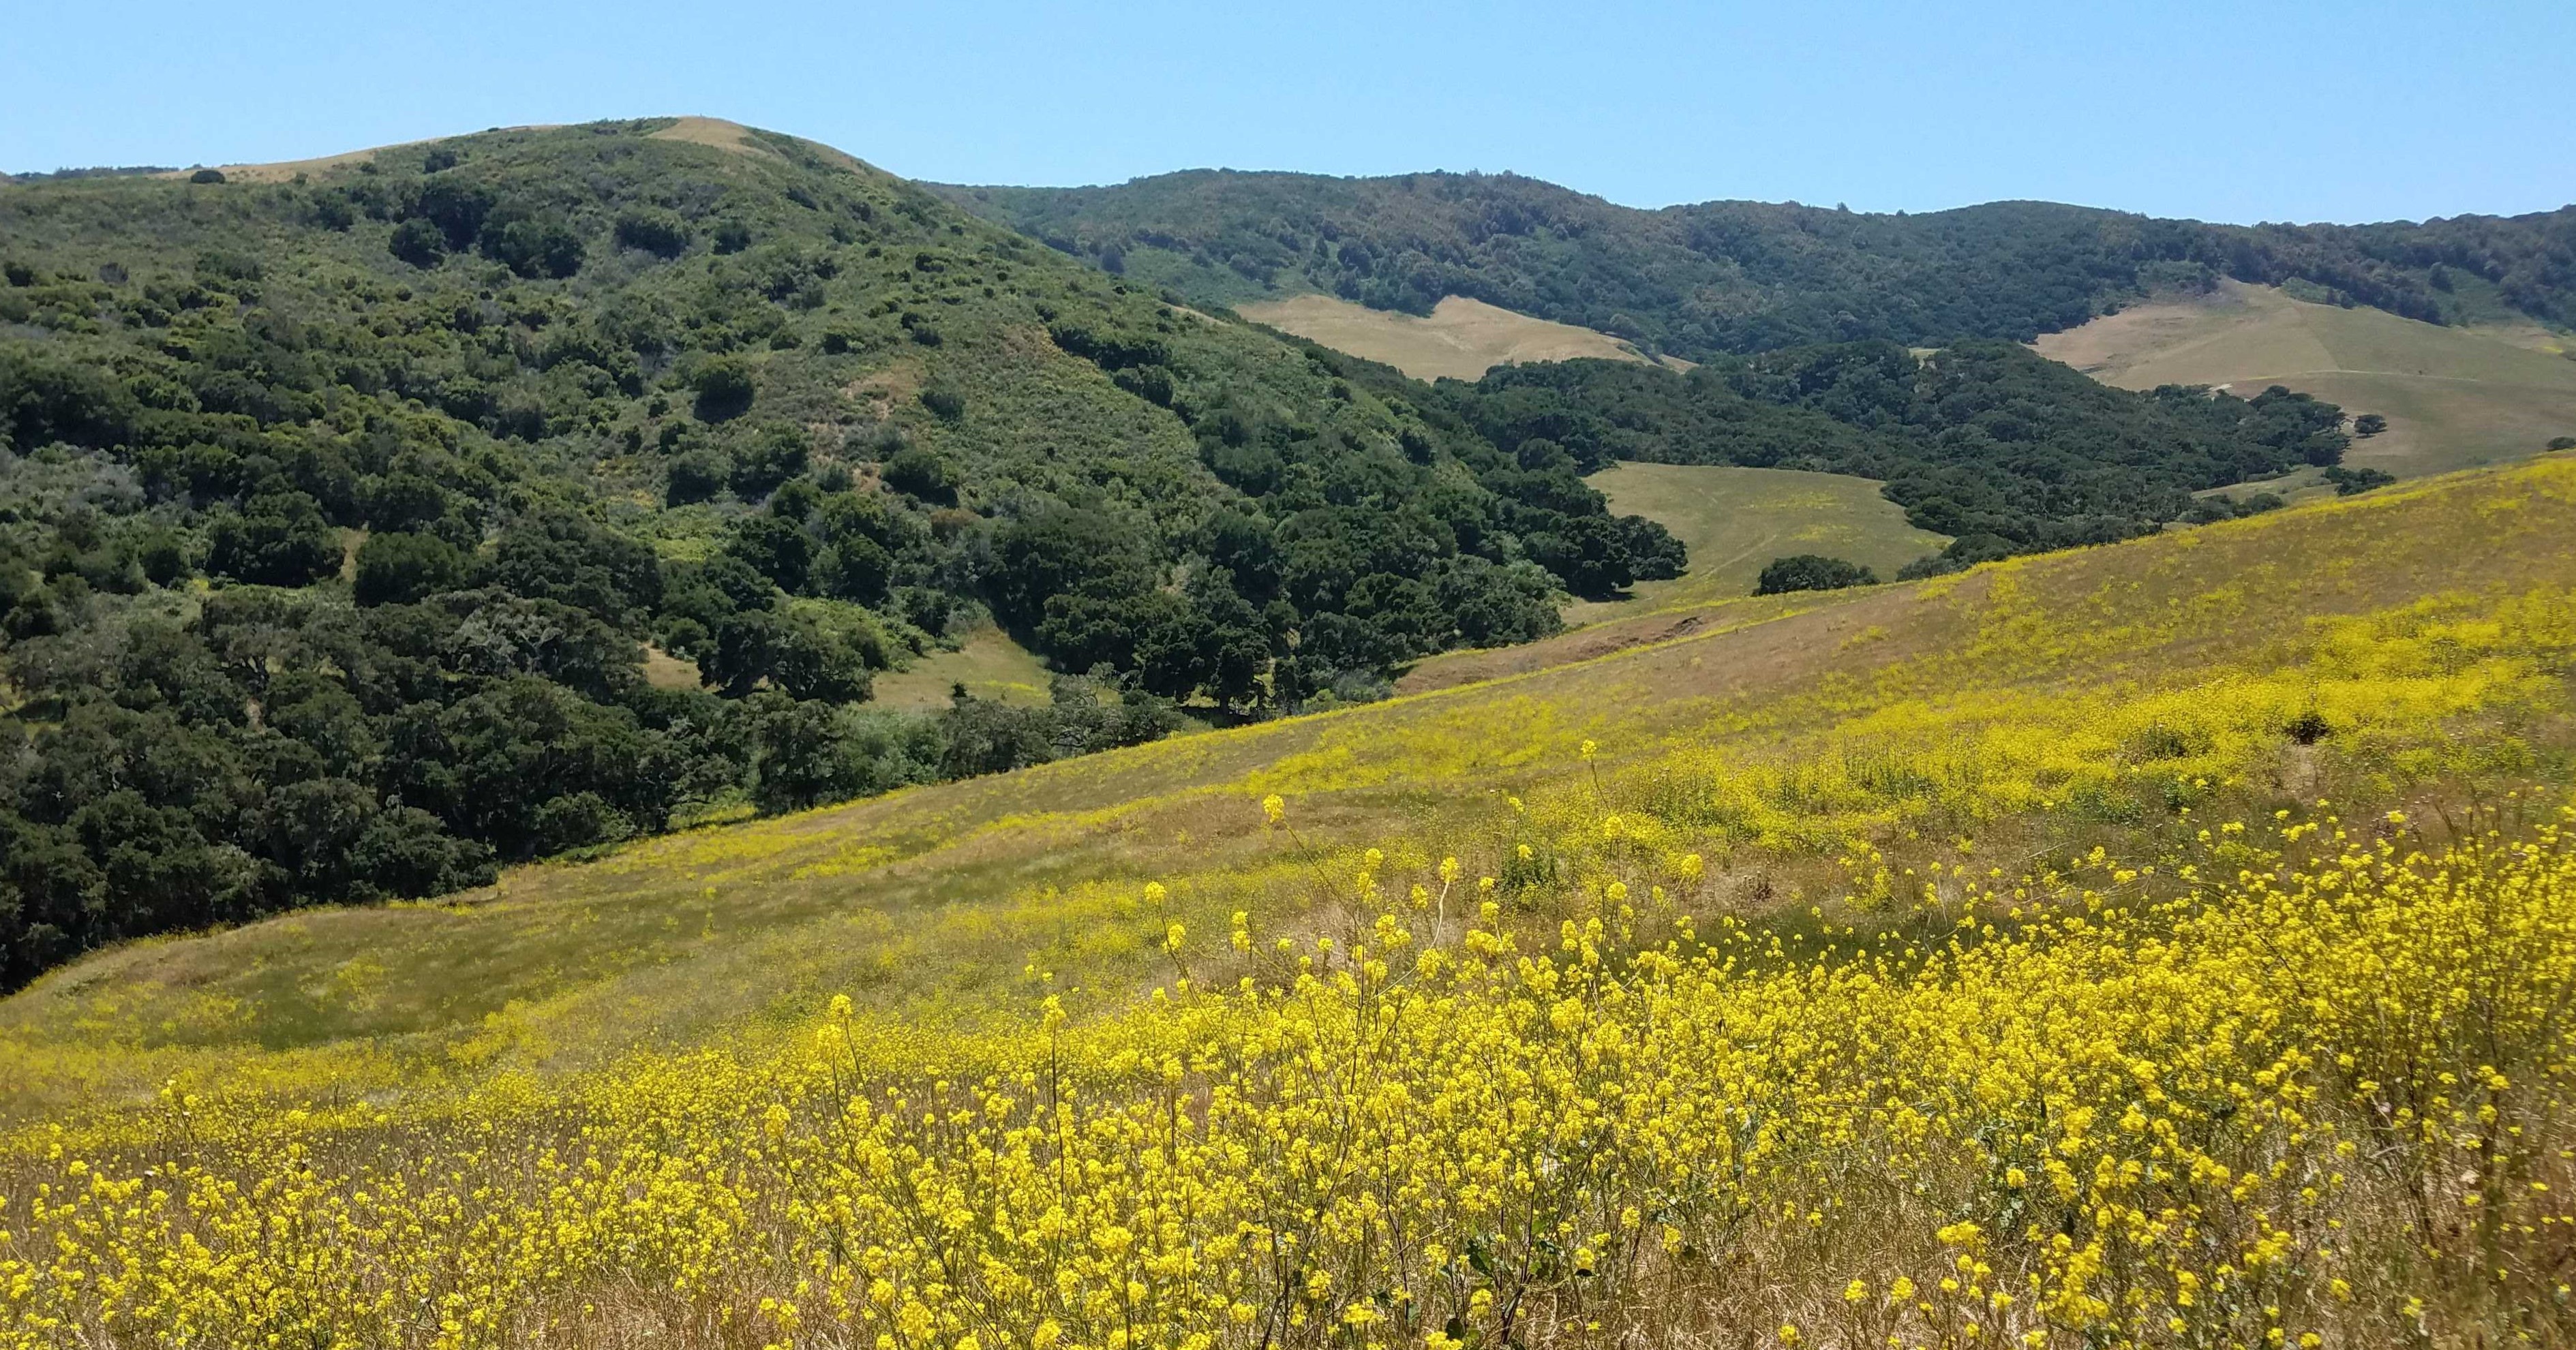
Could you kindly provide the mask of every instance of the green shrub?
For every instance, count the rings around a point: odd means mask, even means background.
[[[1878,583],[1879,579],[1870,568],[1846,560],[1811,554],[1798,554],[1773,559],[1760,573],[1755,594],[1768,595],[1800,591],[1831,590]]]

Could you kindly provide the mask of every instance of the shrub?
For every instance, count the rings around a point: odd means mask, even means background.
[[[1768,595],[1799,591],[1828,590],[1876,584],[1880,579],[1870,568],[1846,560],[1810,554],[1798,554],[1774,559],[1760,574],[1755,594]]]
[[[883,464],[882,477],[888,487],[925,501],[954,503],[957,484],[950,466],[938,454],[924,447],[910,446],[898,451]]]
[[[405,533],[381,533],[370,536],[358,551],[353,593],[358,605],[408,604],[437,593],[457,588],[465,578],[465,558],[455,546],[435,536]]]
[[[208,569],[211,574],[257,585],[297,588],[338,573],[344,556],[339,539],[322,515],[318,501],[305,493],[289,491],[256,496],[238,513],[219,514],[210,531]]]
[[[696,396],[695,414],[702,420],[714,422],[727,420],[749,410],[757,391],[757,380],[748,364],[734,357],[715,357],[703,363],[691,378],[691,386]]]
[[[425,269],[437,266],[445,250],[445,237],[436,225],[426,219],[416,218],[399,223],[392,232],[389,249],[393,256],[416,267]]]
[[[657,208],[639,207],[620,213],[613,227],[615,241],[620,247],[643,250],[665,258],[675,257],[684,252],[690,242],[691,232],[686,222],[675,213]]]
[[[750,500],[766,495],[787,480],[804,472],[810,460],[809,437],[802,426],[781,422],[762,425],[736,450],[730,480],[737,495]]]

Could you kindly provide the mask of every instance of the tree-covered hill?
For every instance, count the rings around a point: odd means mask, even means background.
[[[2512,218],[2465,216],[2416,224],[2225,226],[2038,202],[2004,202],[1924,214],[1873,214],[1790,204],[1723,201],[1636,210],[1518,175],[1426,173],[1372,179],[1200,170],[1087,189],[938,188],[953,201],[1112,270],[1217,305],[1318,289],[1378,308],[1424,313],[1444,295],[1459,294],[1694,359],[1797,345],[1872,339],[1927,346],[1980,337],[2019,340],[2074,326],[2153,290],[2205,288],[2216,278],[2311,287],[2316,295],[2441,323],[2517,316],[2576,326],[2576,207]]]
[[[1630,362],[1595,360],[1496,368],[1474,385],[1442,380],[1439,387],[1478,430],[1527,465],[1565,460],[1586,473],[1620,460],[1820,470],[1878,479],[1916,527],[1955,537],[1947,553],[1916,570],[1947,567],[2034,550],[2107,542],[2151,532],[2172,519],[2218,519],[2238,508],[2226,499],[2195,500],[2200,490],[2269,478],[2306,465],[2337,465],[2348,442],[2338,407],[2275,387],[2249,400],[2200,388],[2171,386],[2144,393],[2108,387],[2010,342],[1974,340],[1922,355],[1890,342],[1835,344],[1721,359],[1683,373]]]
[[[436,893],[487,878],[495,862],[610,841],[738,803],[787,808],[1161,735],[1179,699],[1256,715],[1371,683],[1414,655],[1552,632],[1560,594],[1673,571],[1682,559],[1659,526],[1611,516],[1568,466],[1534,469],[1501,452],[1423,385],[1250,327],[1187,313],[835,152],[769,132],[687,129],[663,119],[455,137],[283,174],[76,177],[0,188],[0,987],[99,942],[314,903]],[[959,702],[928,717],[866,708],[870,680],[989,614],[1071,675],[1050,709]],[[696,664],[699,688],[645,680],[647,642]]]

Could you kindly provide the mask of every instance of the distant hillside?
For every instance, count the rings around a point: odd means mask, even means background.
[[[1438,387],[1468,423],[1527,465],[1567,460],[1588,473],[1621,461],[1804,470],[1877,480],[1915,528],[1954,540],[1926,569],[1949,568],[2016,553],[2106,542],[2152,532],[2174,519],[2217,519],[2240,509],[2234,501],[2193,494],[2304,469],[2334,470],[2349,442],[2341,409],[2305,395],[2267,390],[2250,398],[2180,386],[2141,393],[2103,385],[2015,344],[1978,340],[1923,354],[1886,342],[1831,344],[1716,360],[1683,373],[1627,362],[1592,360],[1498,368],[1473,385],[1445,381]]]
[[[1631,344],[1596,331],[1539,319],[1459,296],[1444,297],[1427,316],[1371,308],[1338,297],[1309,293],[1282,299],[1242,304],[1236,311],[1244,317],[1345,352],[1396,367],[1416,379],[1478,379],[1495,365],[1591,358],[1650,361]]]
[[[1460,295],[1690,358],[1867,337],[1923,346],[1976,337],[2024,340],[2074,326],[2158,290],[2205,289],[2220,278],[2270,284],[2297,279],[2329,296],[2439,323],[2509,318],[2576,326],[2576,207],[2515,218],[2476,217],[2360,226],[2222,226],[2037,202],[2005,202],[1917,215],[1880,215],[1790,204],[1719,202],[1639,211],[1517,175],[1427,173],[1368,179],[1198,170],[1080,189],[958,187],[937,189],[969,209],[1192,302],[1233,305],[1318,290],[1376,308],[1426,314],[1443,296]]]
[[[1245,325],[1182,312],[823,146],[704,118],[491,132],[286,164],[148,177],[86,175],[0,191],[0,988],[78,950],[136,934],[236,921],[293,905],[440,893],[489,877],[494,863],[599,845],[697,818],[848,798],[1160,736],[1186,699],[1222,720],[1379,692],[1395,664],[1454,645],[1505,643],[1555,631],[1560,589],[1607,593],[1683,561],[1660,526],[1611,516],[1570,465],[1536,471],[1492,447],[1421,384]],[[877,675],[932,664],[990,617],[1070,679],[1038,708],[905,690],[906,714],[867,707]],[[959,655],[956,682],[1027,684],[1028,668]]]
[[[2526,324],[2519,331],[2486,325],[2440,327],[2375,310],[2302,300],[2282,290],[2230,282],[2203,296],[2160,298],[2040,339],[2036,350],[2114,385],[2143,390],[2166,384],[2224,385],[2247,396],[2275,383],[2335,402],[2354,414],[2375,413],[2387,418],[2387,431],[2354,442],[2347,463],[2408,476],[2528,455],[2560,436],[2576,436],[2576,341],[2558,339]]]

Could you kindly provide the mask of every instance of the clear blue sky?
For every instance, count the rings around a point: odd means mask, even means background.
[[[2363,220],[2545,209],[2576,200],[2576,4],[2566,0],[2465,0],[2453,4],[2085,3],[1586,3],[962,4],[485,3],[34,2],[0,19],[0,169],[277,160],[507,124],[698,112],[809,136],[908,176],[981,183],[1090,184],[1197,165],[1363,174],[1425,169],[1517,170],[1637,206],[1728,197],[1918,210],[2022,196],[2220,220]]]

